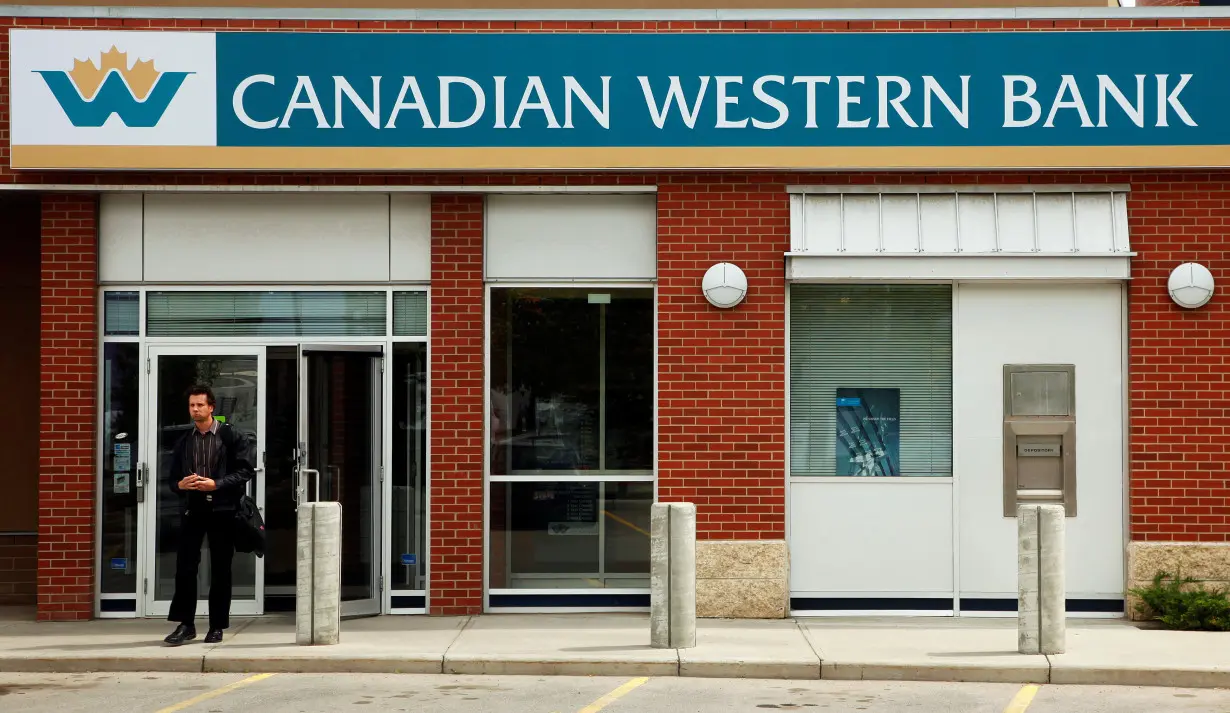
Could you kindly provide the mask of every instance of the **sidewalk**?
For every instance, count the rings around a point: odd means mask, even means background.
[[[652,649],[647,615],[551,615],[543,614],[464,617],[382,617],[345,621],[340,645],[303,648],[294,644],[294,622],[286,617],[237,620],[222,645],[206,646],[198,641],[178,648],[163,647],[160,640],[171,630],[165,621],[117,620],[70,623],[0,622],[0,672],[79,672],[102,671],[174,672],[409,673],[728,677],[790,679],[850,679],[1230,687],[1230,634],[1144,630],[1122,620],[1070,620],[1066,654],[1048,657],[1017,655],[1015,619],[808,619],[767,621],[699,620],[697,647],[690,649]]]

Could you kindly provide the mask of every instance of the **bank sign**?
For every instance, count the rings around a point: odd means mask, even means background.
[[[11,29],[10,35],[11,162],[18,169],[167,169],[324,170],[760,168],[826,169],[1230,166],[1230,34],[1221,31],[953,33],[675,34],[446,34],[125,32]]]

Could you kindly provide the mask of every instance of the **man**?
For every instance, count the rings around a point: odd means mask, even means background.
[[[246,438],[231,427],[214,419],[215,396],[208,386],[193,386],[188,393],[189,413],[195,426],[174,448],[171,464],[171,489],[180,499],[181,524],[174,593],[167,620],[180,624],[164,641],[175,647],[196,638],[197,575],[204,537],[209,537],[211,576],[209,595],[209,630],[204,643],[219,643],[228,627],[232,592],[232,560],[234,552],[234,515],[236,507],[254,473]]]

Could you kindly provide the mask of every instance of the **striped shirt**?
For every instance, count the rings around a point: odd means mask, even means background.
[[[218,420],[212,420],[210,428],[203,432],[198,428],[194,429],[194,435],[192,441],[191,458],[193,466],[193,472],[200,477],[213,479],[212,464],[221,445],[220,439],[218,435],[219,424]],[[206,493],[206,501],[212,501],[212,494]]]

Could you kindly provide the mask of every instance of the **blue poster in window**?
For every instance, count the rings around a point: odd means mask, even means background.
[[[836,396],[836,476],[900,476],[900,390],[885,388],[838,388]]]

